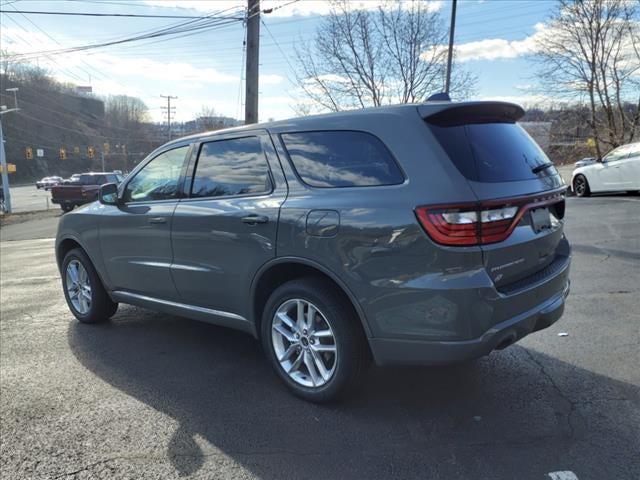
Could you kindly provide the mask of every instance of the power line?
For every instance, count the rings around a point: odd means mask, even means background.
[[[194,19],[158,29],[145,33],[129,37],[98,43],[90,44],[55,50],[50,50],[31,52],[16,55],[16,57],[23,58],[34,58],[45,55],[48,56],[59,54],[71,53],[127,43],[142,40],[183,33],[201,33],[231,23],[235,23],[237,17],[221,16],[216,17],[208,16],[203,19]]]
[[[68,16],[106,17],[116,17],[139,18],[155,18],[178,19],[182,18],[187,19],[198,19],[221,18],[240,20],[244,20],[244,17],[225,17],[203,16],[181,15],[168,15],[146,14],[134,14],[112,13],[73,12],[49,11],[35,11],[17,10],[13,11],[5,10],[0,10],[0,13],[5,13],[10,14],[17,13],[22,14],[45,15]]]
[[[280,46],[278,42],[264,21],[262,19],[262,24],[265,28],[267,32],[280,52],[282,56],[291,69],[291,70],[295,72],[295,69],[289,60],[288,56],[286,54]]]
[[[61,46],[63,45],[53,37],[47,32],[41,28],[25,15],[21,13],[20,15],[24,18],[36,28],[57,44]],[[91,73],[81,68],[78,68],[82,71],[89,75],[89,80],[91,77]],[[82,60],[83,65],[84,64],[90,68],[92,68],[92,66]],[[105,75],[100,73],[98,76],[102,76],[103,78],[107,78]],[[17,11],[13,5],[10,7],[17,12]]]
[[[79,131],[76,129],[61,126],[61,125],[54,124],[26,114],[21,111],[18,111],[17,114],[33,121],[59,129],[73,132],[77,134],[96,137],[113,140],[122,140],[122,137],[114,137],[101,134],[93,133],[87,133]],[[149,139],[141,138],[130,138],[127,140],[149,141]]]
[[[66,72],[72,77],[79,81],[83,81],[83,79],[79,76],[70,70],[64,67],[59,64],[52,58],[45,57],[44,61],[59,68],[61,71]],[[7,17],[9,20],[25,32],[29,33],[29,31],[11,17]],[[20,39],[29,46],[33,46],[30,41],[29,41],[24,38]],[[14,38],[4,33],[4,36],[14,42],[18,43]]]

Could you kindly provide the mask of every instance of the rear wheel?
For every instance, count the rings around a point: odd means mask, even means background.
[[[588,182],[585,176],[580,174],[574,178],[573,183],[573,189],[575,193],[578,197],[584,197],[590,195],[590,190]]]
[[[367,362],[366,341],[351,307],[331,285],[314,277],[284,283],[272,293],[265,307],[262,322],[262,342],[269,361],[280,378],[295,395],[312,402],[324,402],[332,400],[344,394],[355,384]]]
[[[61,204],[61,208],[65,213],[69,212],[73,210],[74,206],[73,204]]]
[[[96,323],[108,320],[116,311],[119,305],[110,299],[94,267],[85,252],[80,249],[73,249],[65,255],[62,265],[62,279],[65,298],[71,311],[80,322],[87,323]]]

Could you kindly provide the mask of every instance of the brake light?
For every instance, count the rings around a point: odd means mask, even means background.
[[[415,211],[417,218],[428,235],[436,242],[444,245],[457,246],[479,245],[500,242],[508,238],[525,213],[532,208],[537,208],[564,201],[564,188],[551,194],[522,197],[510,199],[453,205],[417,207]]]

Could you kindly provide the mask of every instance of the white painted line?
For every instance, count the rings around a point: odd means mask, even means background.
[[[553,480],[579,480],[577,476],[571,471],[559,471],[555,472],[551,472],[547,475]]]

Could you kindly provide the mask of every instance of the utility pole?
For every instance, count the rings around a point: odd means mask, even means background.
[[[105,160],[104,151],[101,151],[100,154],[101,156],[102,172],[105,172]]]
[[[6,159],[5,144],[2,127],[2,115],[19,110],[17,102],[17,94],[18,88],[10,88],[5,91],[13,92],[14,96],[15,107],[12,109],[6,109],[6,106],[0,106],[0,167],[2,171],[1,175],[5,209],[5,213],[11,213],[12,211],[10,189],[8,173],[8,167]]]
[[[246,62],[246,76],[245,106],[245,124],[258,123],[259,56],[260,15],[260,0],[248,0],[247,19],[247,39]]]
[[[449,40],[448,55],[446,76],[445,91],[448,94],[450,90],[451,72],[452,66],[453,48],[454,42],[455,24],[456,12],[457,0],[453,0],[452,4],[452,8],[450,30]]]
[[[165,95],[160,95],[161,98],[166,98],[167,100],[167,107],[161,107],[163,110],[166,109],[167,117],[168,133],[168,137],[170,141],[171,139],[171,117],[174,110],[175,112],[175,107],[171,107],[171,100],[173,99],[177,99],[178,97],[177,96]]]

